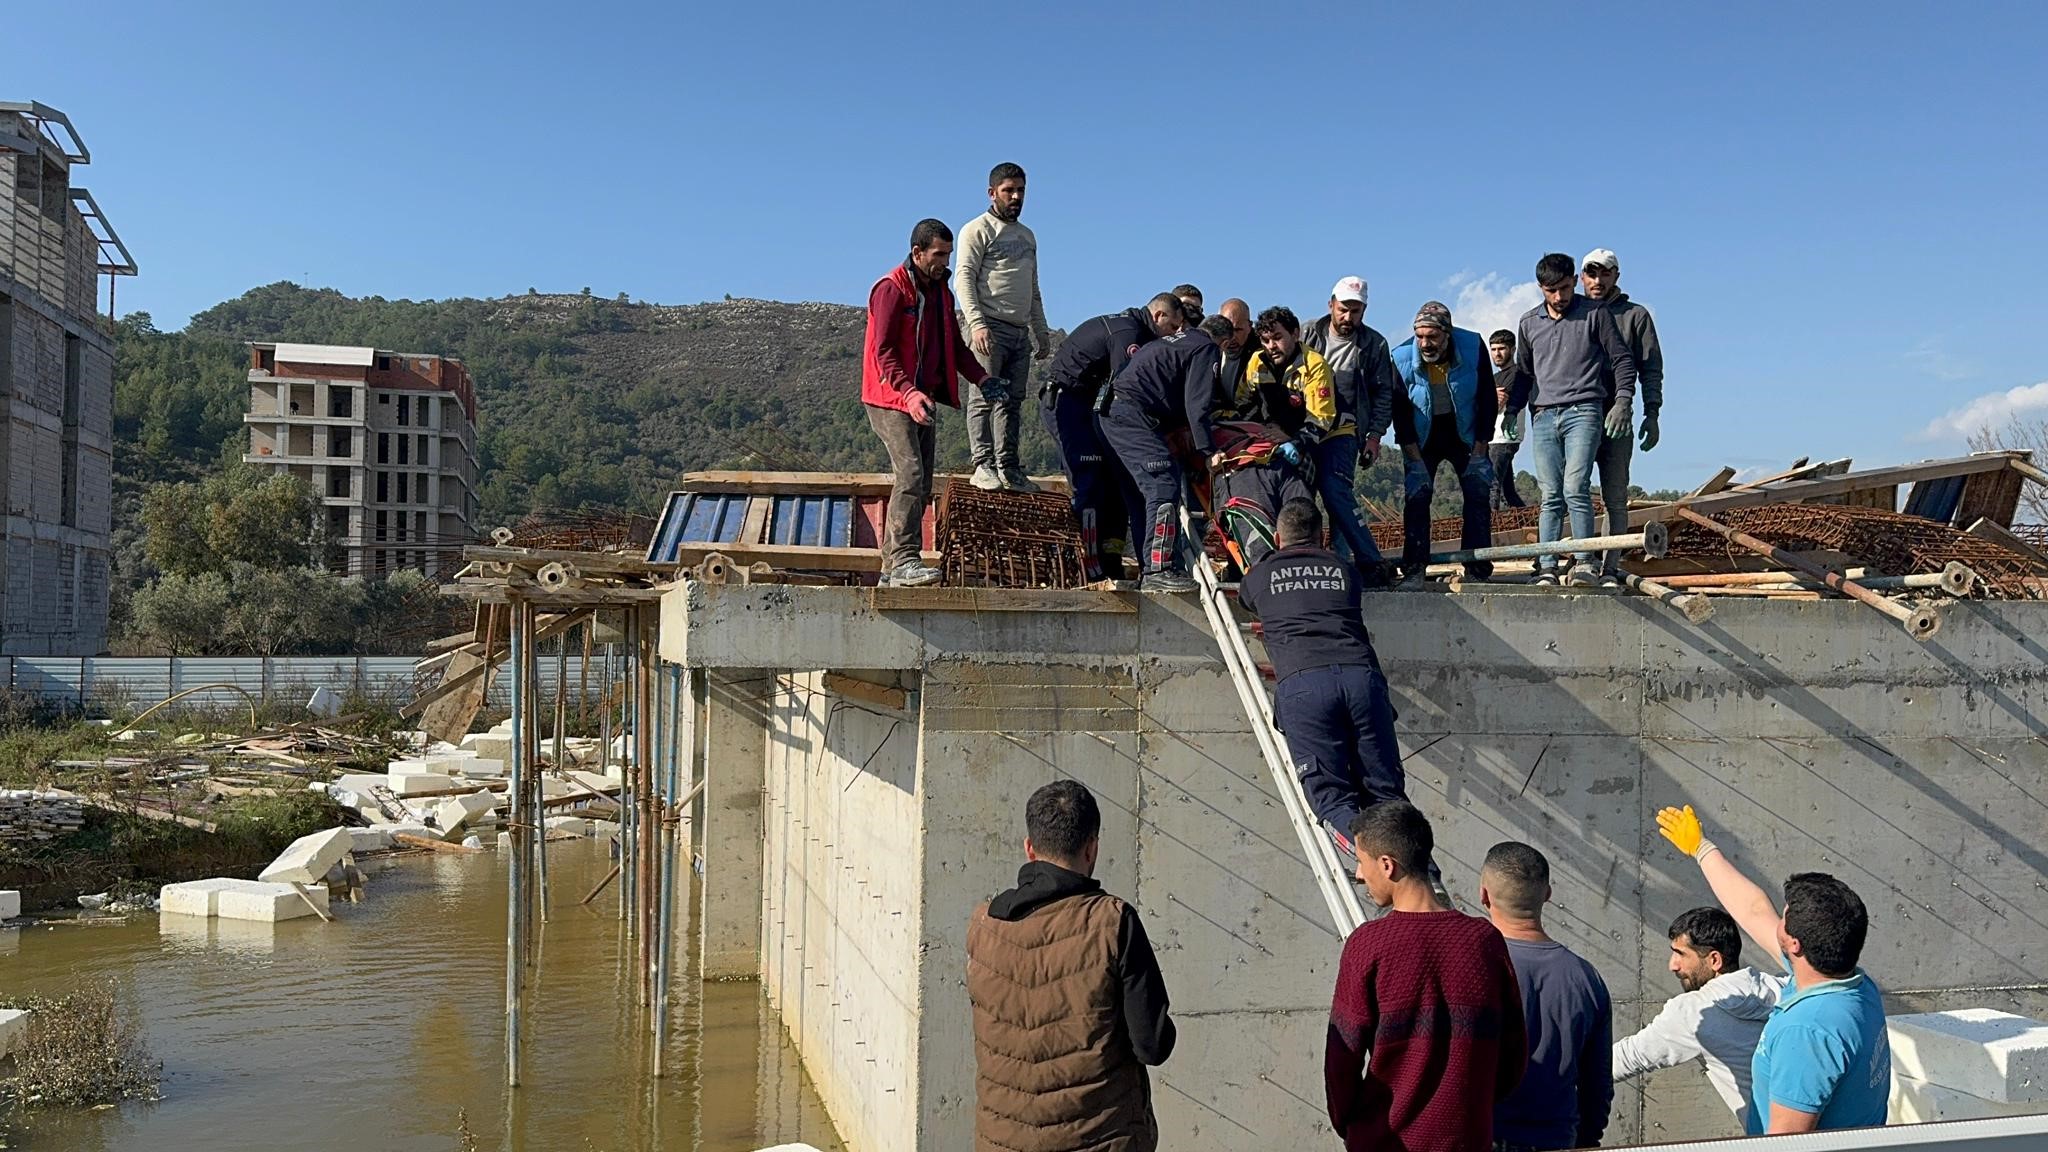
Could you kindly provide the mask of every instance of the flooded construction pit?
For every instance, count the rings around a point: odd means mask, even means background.
[[[842,1147],[784,1035],[752,981],[698,983],[689,924],[679,925],[678,962],[692,965],[680,980],[662,1079],[653,1078],[646,1020],[635,1009],[615,886],[585,907],[577,903],[611,867],[603,841],[550,844],[551,920],[544,928],[537,986],[526,999],[522,1088],[504,1088],[506,881],[500,854],[410,856],[364,863],[370,880],[363,904],[339,907],[337,924],[305,918],[274,924],[140,914],[120,924],[37,926],[0,933],[0,994],[63,994],[87,980],[112,979],[140,1018],[152,1053],[164,1066],[163,1100],[105,1110],[0,1117],[0,1146],[73,1152],[381,1149],[440,1152],[461,1149],[464,1114],[476,1148],[619,1152],[660,1147],[735,1152],[798,1140],[832,1152]]]

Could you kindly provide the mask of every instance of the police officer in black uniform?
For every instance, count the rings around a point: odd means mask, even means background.
[[[1101,438],[1094,413],[1100,389],[1144,346],[1158,337],[1178,332],[1182,326],[1182,304],[1172,293],[1160,293],[1144,307],[1096,317],[1079,325],[1059,347],[1044,375],[1040,396],[1043,425],[1057,444],[1070,488],[1071,505],[1082,536],[1089,580],[1120,576],[1120,558],[1129,547],[1123,543],[1130,517],[1124,503],[1124,480]]]
[[[1284,735],[1310,806],[1328,828],[1345,859],[1351,858],[1348,831],[1360,811],[1380,802],[1407,798],[1389,690],[1362,617],[1360,587],[1354,566],[1320,545],[1323,519],[1314,501],[1294,498],[1282,506],[1277,525],[1278,548],[1257,562],[1239,586],[1239,601],[1262,622],[1266,647],[1276,675],[1275,722]]]
[[[1220,350],[1219,339],[1229,328],[1229,320],[1213,316],[1196,329],[1165,336],[1140,348],[1111,385],[1111,400],[1099,426],[1131,483],[1125,498],[1135,497],[1133,528],[1145,542],[1140,590],[1183,593],[1196,587],[1180,557],[1179,508],[1183,490],[1182,471],[1169,446],[1168,436],[1185,428],[1200,458],[1213,467],[1220,458],[1210,436]]]

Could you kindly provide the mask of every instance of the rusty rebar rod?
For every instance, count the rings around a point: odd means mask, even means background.
[[[1940,626],[1940,618],[1931,608],[1924,606],[1909,609],[1859,584],[1804,558],[1704,516],[1681,504],[1675,510],[1679,517],[1711,532],[1736,545],[1754,552],[1788,568],[1797,570],[1835,591],[1856,599],[1899,622],[1909,636],[1923,641],[1933,636]]]

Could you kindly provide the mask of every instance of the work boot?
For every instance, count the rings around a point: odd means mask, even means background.
[[[1004,486],[1002,478],[993,467],[985,465],[977,465],[970,479],[970,483],[976,488],[989,491],[998,490]]]
[[[940,571],[919,561],[908,561],[884,573],[878,584],[883,587],[917,587],[931,584],[939,580],[941,576]]]
[[[1001,478],[1001,487],[1006,490],[1020,492],[1039,492],[1041,488],[1028,478],[1020,468],[1004,469]]]
[[[1598,583],[1598,574],[1596,569],[1590,564],[1581,563],[1573,565],[1567,574],[1564,581],[1565,585],[1569,587],[1592,587]]]
[[[1604,588],[1619,588],[1622,584],[1619,573],[1609,570],[1601,573],[1598,579],[1597,586]]]
[[[1546,567],[1538,570],[1533,581],[1534,585],[1544,587],[1555,587],[1559,585],[1559,577],[1554,568]]]
[[[1194,578],[1182,571],[1167,569],[1146,573],[1140,578],[1139,587],[1140,592],[1170,594],[1191,592],[1196,590],[1198,586]]]

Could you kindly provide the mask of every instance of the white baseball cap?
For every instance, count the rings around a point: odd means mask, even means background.
[[[1592,265],[1599,265],[1618,272],[1619,268],[1618,258],[1612,250],[1601,248],[1597,248],[1586,254],[1581,263],[1581,267]]]
[[[1339,301],[1366,303],[1367,287],[1365,281],[1358,276],[1347,276],[1336,282],[1331,291],[1332,298]]]

